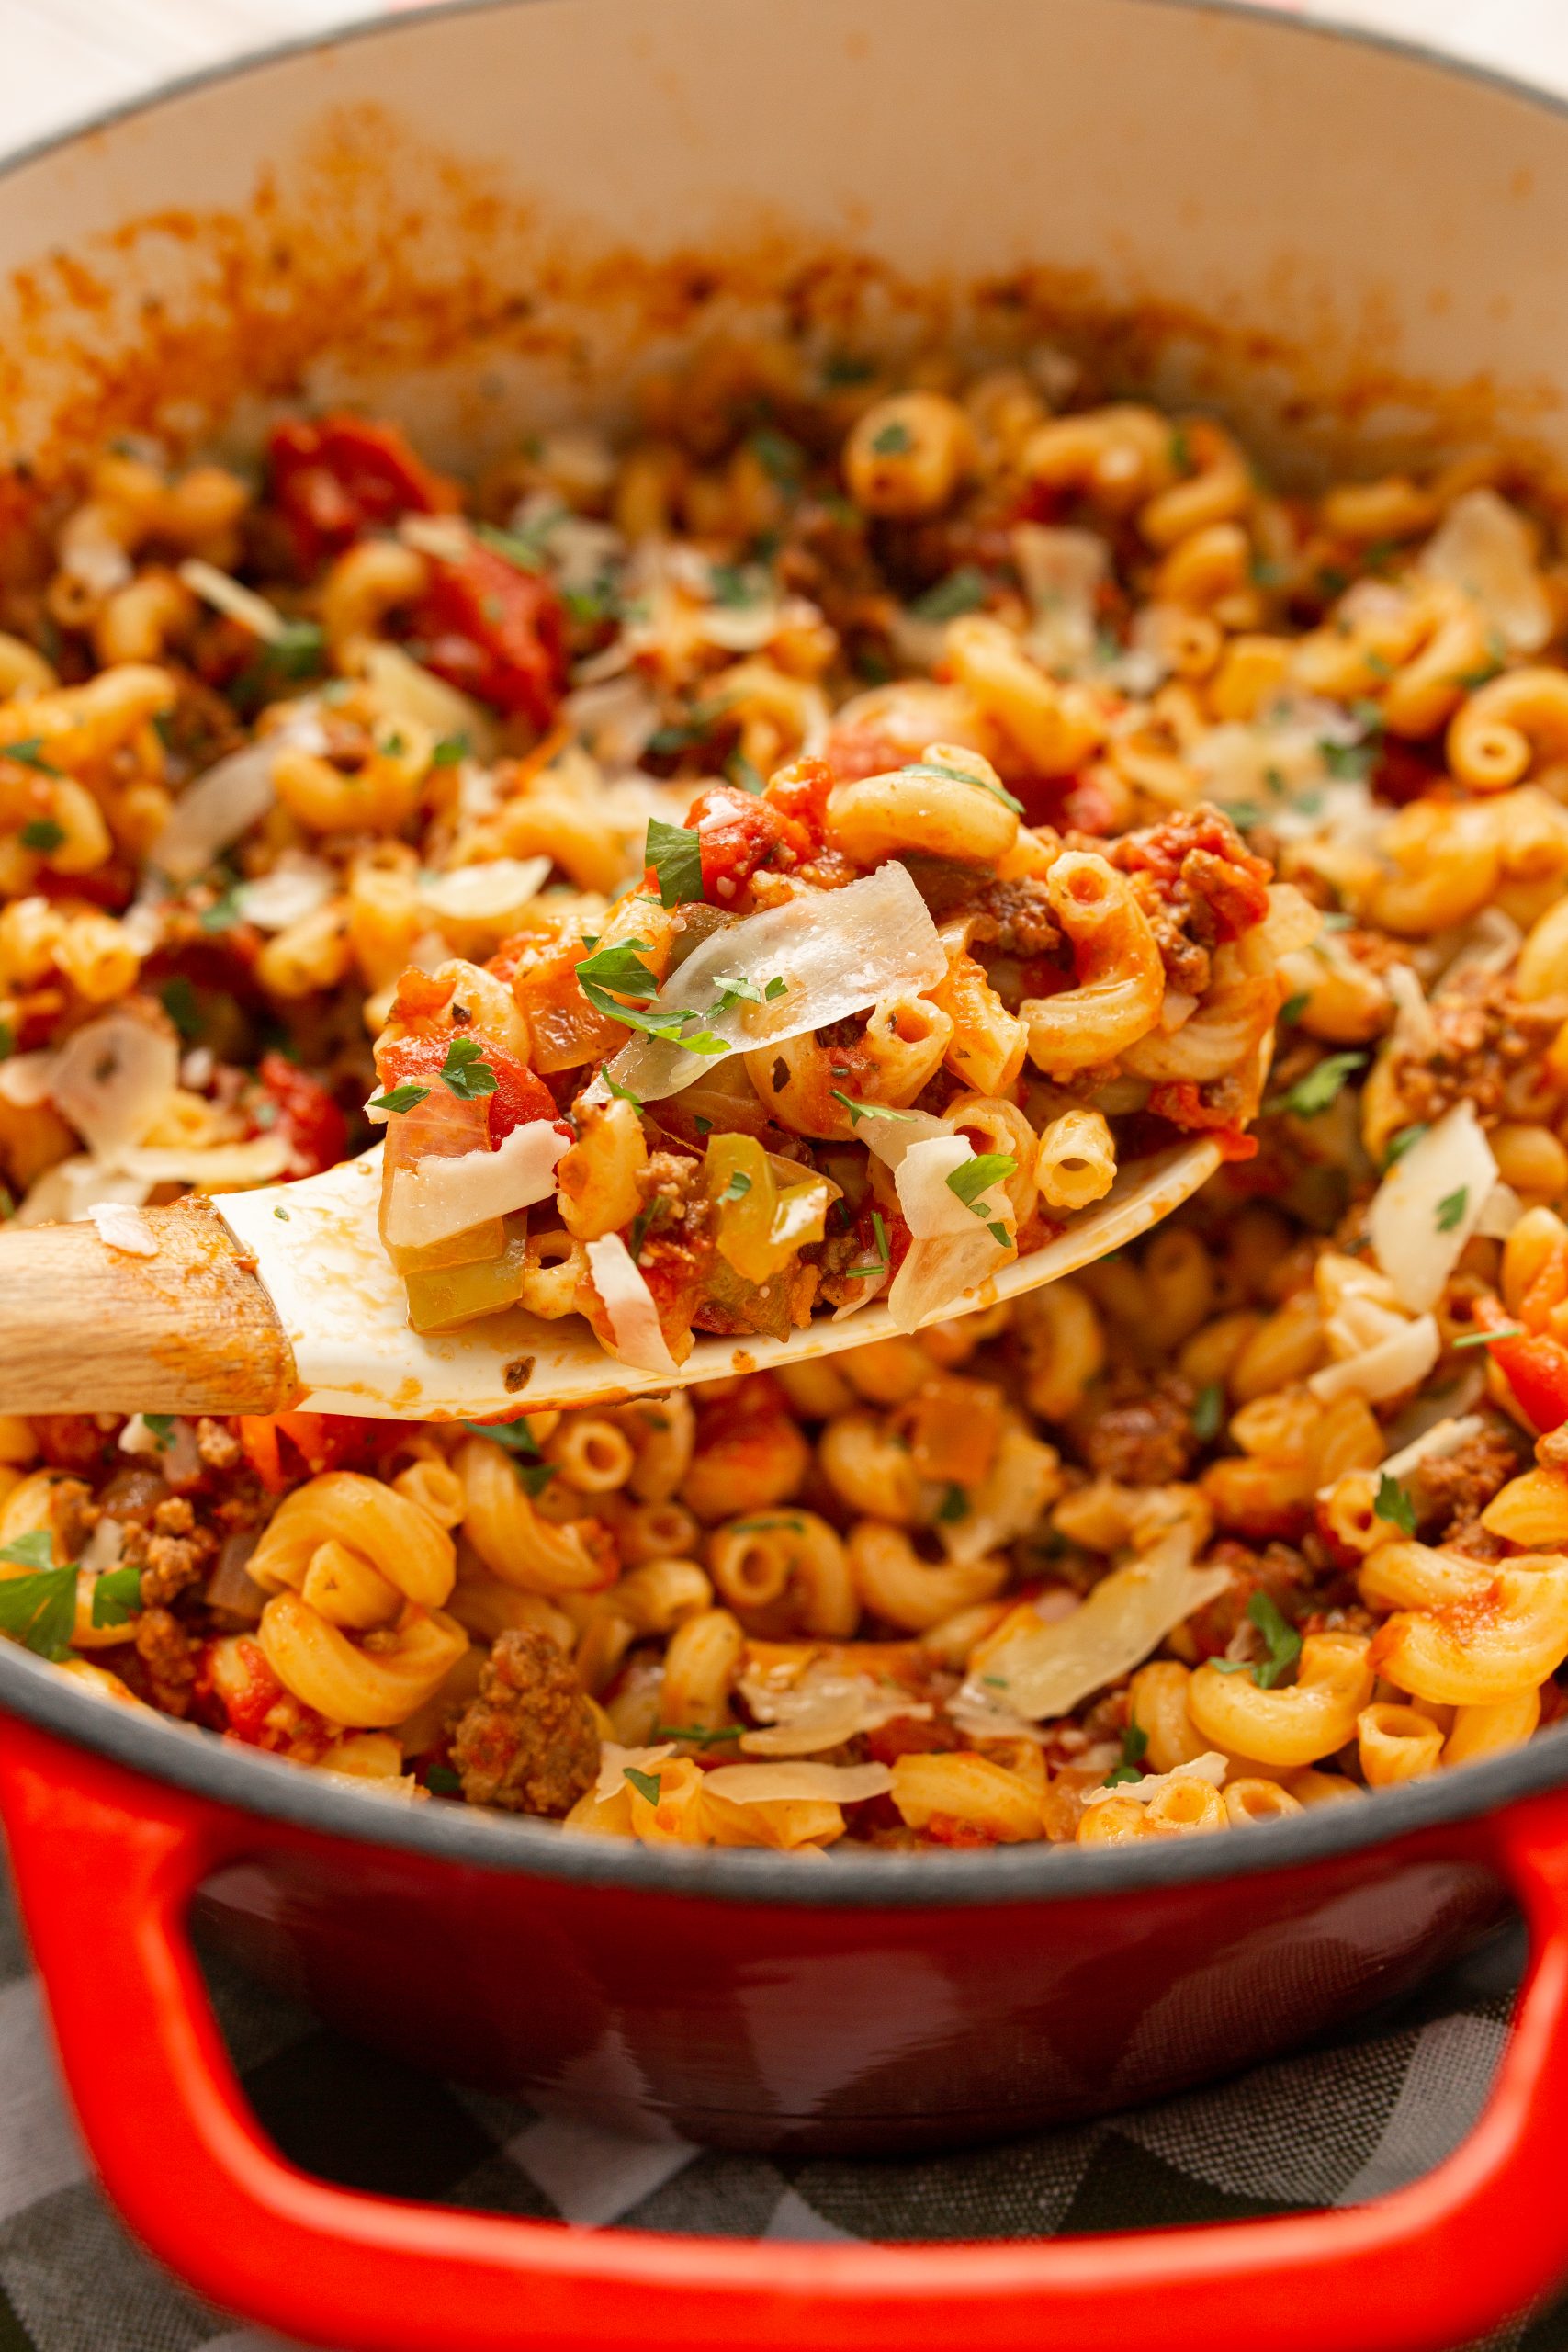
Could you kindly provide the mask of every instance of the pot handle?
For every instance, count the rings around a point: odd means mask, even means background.
[[[1568,1791],[1538,1797],[1451,1834],[1461,1851],[1494,1864],[1529,1916],[1533,1956],[1508,2046],[1487,2109],[1461,2150],[1416,2184],[1365,2207],[1253,2222],[1073,2239],[953,2246],[739,2243],[576,2227],[395,2201],[332,2186],[295,2169],[262,2135],[220,2040],[184,1926],[190,1894],[217,1862],[302,1835],[152,1781],[13,1719],[0,1719],[0,1798],[26,1921],[44,1979],[70,2096],[110,2196],[147,2246],[212,2301],[295,2337],[381,2352],[925,2352],[932,2343],[962,2342],[975,2352],[1036,2352],[1043,2341],[1103,2352],[1143,2342],[1177,2352],[1409,2352],[1483,2334],[1552,2285],[1568,2266],[1568,2202],[1561,2193],[1561,2120],[1568,2110]]]

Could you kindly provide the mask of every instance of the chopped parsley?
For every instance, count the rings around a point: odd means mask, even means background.
[[[28,820],[21,829],[19,839],[24,849],[47,857],[62,845],[66,838],[64,829],[52,818],[38,818]]]
[[[77,1570],[74,1564],[53,1568],[51,1539],[45,1530],[32,1530],[0,1549],[0,1562],[20,1566],[30,1572],[0,1582],[0,1630],[46,1658],[58,1659],[66,1655],[75,1622]]]
[[[283,1221],[289,1221],[289,1212],[280,1205],[275,1205],[273,1212],[275,1218]]]
[[[908,609],[916,618],[932,623],[943,622],[979,609],[988,601],[989,584],[984,573],[975,565],[962,565],[914,601]]]
[[[935,777],[959,783],[982,791],[998,799],[1021,817],[1024,814],[1023,805],[999,783],[944,763],[924,761],[907,764],[899,773],[907,775]]]
[[[1366,743],[1348,744],[1324,739],[1319,741],[1318,749],[1325,767],[1331,777],[1343,781],[1363,781],[1369,775],[1376,756],[1374,747]]]
[[[677,1726],[655,1723],[650,1737],[656,1742],[670,1740],[703,1747],[739,1740],[742,1735],[741,1726],[738,1725],[709,1729],[696,1725]]]
[[[737,787],[754,797],[761,795],[764,788],[764,779],[754,763],[738,748],[726,762],[724,772],[728,781]]]
[[[1181,474],[1190,473],[1192,463],[1190,447],[1188,434],[1184,428],[1178,426],[1171,430],[1169,441],[1170,464]]]
[[[1017,1172],[1017,1159],[1010,1154],[976,1154],[950,1171],[945,1181],[948,1188],[961,1203],[977,1216],[986,1217],[982,1197],[994,1183],[1001,1182]]]
[[[1406,1536],[1414,1536],[1416,1525],[1416,1513],[1413,1498],[1398,1479],[1386,1471],[1381,1474],[1373,1507],[1374,1516],[1396,1527]]]
[[[643,1107],[643,1100],[633,1090],[614,1080],[607,1067],[600,1071],[607,1089],[613,1098],[627,1102],[639,1113]]]
[[[1457,1350],[1490,1345],[1494,1341],[1526,1336],[1525,1327],[1518,1324],[1510,1324],[1492,1330],[1470,1332],[1455,1339],[1451,1344]]]
[[[133,1565],[104,1572],[97,1577],[93,1587],[91,1622],[95,1629],[112,1628],[125,1624],[141,1611],[141,1570]]]
[[[660,1803],[661,1781],[659,1774],[649,1774],[629,1765],[623,1768],[625,1779],[648,1804],[655,1806]]]
[[[880,1212],[874,1209],[872,1218],[875,1246],[879,1255],[875,1260],[860,1263],[847,1270],[847,1279],[868,1279],[886,1274],[888,1270],[889,1259],[888,1238],[885,1223]]]
[[[511,1455],[518,1481],[530,1498],[536,1498],[556,1474],[556,1465],[539,1459],[537,1445],[525,1420],[504,1423],[479,1423],[466,1420],[460,1425],[475,1434],[491,1440]]]
[[[946,1484],[943,1495],[935,1514],[938,1523],[950,1524],[959,1522],[969,1515],[971,1506],[964,1487],[955,1482]]]
[[[1301,992],[1289,997],[1280,1006],[1278,1019],[1286,1023],[1295,1023],[1311,1001],[1307,992]]]
[[[770,1532],[780,1529],[801,1535],[805,1533],[805,1522],[798,1517],[786,1514],[766,1514],[730,1522],[727,1532],[747,1533]]]
[[[895,419],[886,424],[871,438],[871,449],[876,456],[894,456],[905,454],[913,447],[913,440],[908,426],[901,420]]]
[[[719,1204],[744,1198],[751,1191],[751,1178],[743,1171],[737,1170],[732,1173],[725,1189],[718,1196]]]
[[[371,1099],[367,1108],[389,1114],[404,1114],[427,1098],[430,1088],[410,1082],[401,1084]]]
[[[433,1794],[454,1797],[461,1795],[462,1785],[459,1774],[449,1766],[436,1764],[428,1768],[425,1776],[425,1785]]]
[[[1195,1435],[1204,1443],[1212,1442],[1218,1433],[1224,1419],[1224,1390],[1219,1382],[1210,1382],[1200,1388],[1192,1408],[1191,1424]]]
[[[703,876],[700,842],[697,831],[650,817],[647,827],[646,863],[657,877],[660,905],[667,909],[703,899]]]
[[[916,1115],[908,1111],[859,1100],[836,1088],[829,1088],[829,1096],[847,1112],[852,1127],[857,1127],[863,1116],[893,1120],[905,1120]]]
[[[482,1050],[476,1039],[464,1035],[454,1035],[439,1075],[450,1092],[461,1100],[476,1100],[495,1092],[497,1082],[494,1071],[483,1058]]]
[[[757,604],[766,592],[767,583],[764,577],[744,566],[733,563],[713,563],[709,571],[709,592],[712,602],[723,608],[739,609]]]
[[[1258,1588],[1249,1598],[1246,1615],[1265,1641],[1267,1655],[1261,1661],[1213,1660],[1219,1673],[1250,1673],[1259,1689],[1273,1689],[1300,1655],[1303,1640],[1294,1627],[1286,1620],[1269,1594]]]
[[[1333,1104],[1349,1078],[1366,1063],[1366,1055],[1353,1052],[1326,1056],[1287,1090],[1266,1103],[1265,1108],[1270,1114],[1283,1113],[1306,1119],[1319,1115]]]
[[[1438,1203],[1435,1215],[1436,1227],[1440,1233],[1448,1233],[1456,1229],[1464,1218],[1468,1205],[1469,1187],[1460,1187]]]
[[[0,1062],[7,1058],[15,1052],[15,1035],[10,1023],[0,1022]]]
[[[243,920],[243,910],[239,900],[237,885],[231,885],[218,899],[201,911],[198,920],[201,930],[208,934],[218,934],[231,929]]]
[[[160,1001],[182,1040],[190,1043],[198,1036],[203,1024],[194,988],[188,978],[183,975],[175,975],[164,983],[159,991]]]
[[[433,748],[431,757],[432,766],[442,767],[457,764],[470,754],[469,740],[466,732],[460,731],[439,739]]]
[[[1106,1778],[1103,1785],[1111,1788],[1139,1781],[1143,1776],[1139,1768],[1148,1746],[1147,1734],[1140,1724],[1130,1721],[1122,1732],[1121,1758],[1116,1767]]]
[[[141,1418],[144,1426],[152,1435],[159,1452],[167,1452],[174,1442],[174,1427],[175,1417],[173,1413],[143,1413]]]
[[[488,548],[517,570],[536,574],[545,568],[545,554],[540,537],[513,532],[481,522],[473,526],[476,537]]]
[[[575,974],[581,991],[591,1004],[613,1020],[704,1055],[728,1052],[726,1042],[706,1033],[689,1034],[705,1017],[693,1012],[657,1005],[658,979],[641,957],[649,952],[648,942],[634,939],[596,952],[578,964]],[[621,994],[654,1000],[644,1010],[616,1001]]]
[[[750,435],[749,447],[764,470],[780,489],[793,492],[797,487],[805,467],[804,456],[797,444],[773,427],[761,427]]]
[[[58,775],[62,772],[42,755],[42,738],[33,737],[18,740],[0,746],[0,751],[6,759],[51,775]]]
[[[665,1195],[656,1194],[652,1200],[634,1216],[629,1230],[628,1250],[634,1262],[640,1262],[640,1255],[649,1230],[662,1221],[669,1210],[669,1203]]]

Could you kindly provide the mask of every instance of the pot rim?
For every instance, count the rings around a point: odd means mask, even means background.
[[[802,1908],[961,1908],[979,1905],[1068,1900],[1300,1868],[1476,1817],[1568,1782],[1568,1723],[1503,1756],[1373,1793],[1370,1802],[1325,1804],[1269,1826],[1265,1836],[1198,1837],[1096,1849],[1035,1844],[966,1853],[834,1852],[826,1870],[807,1868],[795,1855],[754,1849],[695,1849],[562,1835],[555,1825],[457,1805],[378,1800],[343,1780],[214,1736],[147,1709],[106,1701],[16,1645],[0,1639],[0,1702],[26,1720],[114,1763],[264,1822],[272,1819],[340,1841],[402,1850],[436,1861],[598,1887]],[[439,0],[252,49],[75,119],[0,156],[0,183],[59,151],[207,88],[347,43],[389,38],[433,22],[530,7],[534,0]],[[1568,98],[1496,68],[1442,52],[1429,44],[1331,19],[1271,15],[1250,0],[1137,0],[1137,5],[1267,27],[1266,38],[1324,40],[1383,52],[1455,80],[1488,87],[1559,117],[1568,116]]]

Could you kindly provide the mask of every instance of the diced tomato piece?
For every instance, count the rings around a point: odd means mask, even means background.
[[[521,716],[540,731],[549,727],[567,686],[565,610],[553,586],[540,575],[522,570],[489,548],[478,544],[462,560],[434,563],[430,585],[414,610],[412,626],[427,666],[459,689],[510,714]]]
[[[767,803],[804,830],[814,850],[825,838],[827,801],[839,776],[827,760],[805,756],[779,770],[771,779],[763,796]],[[903,763],[896,758],[893,766]]]
[[[1084,776],[1043,777],[1013,775],[1008,775],[1008,787],[1023,805],[1023,823],[1032,828],[1044,826],[1104,836],[1115,831],[1118,814],[1108,788],[1097,779]]]
[[[482,1099],[489,1107],[489,1139],[492,1148],[500,1144],[514,1128],[542,1119],[558,1123],[556,1102],[542,1079],[505,1049],[486,1037],[475,1036],[481,1057],[497,1080],[493,1092]],[[387,1091],[406,1083],[437,1085],[451,1045],[451,1035],[444,1032],[437,1035],[404,1036],[388,1040],[378,1048],[378,1069]]]
[[[766,865],[793,865],[810,852],[811,842],[804,828],[764,798],[723,785],[700,793],[688,812],[686,823],[698,832],[705,900],[720,907],[731,905],[759,869]]]
[[[295,1410],[273,1416],[240,1416],[235,1429],[248,1459],[269,1491],[277,1492],[305,1477],[331,1469],[365,1467],[396,1441],[395,1426],[354,1417]]]
[[[894,771],[908,763],[908,754],[890,733],[867,721],[831,731],[826,744],[826,761],[834,782],[847,783]]]
[[[1258,1140],[1237,1127],[1230,1112],[1219,1111],[1203,1102],[1196,1081],[1181,1080],[1157,1085],[1150,1094],[1148,1109],[1154,1114],[1186,1131],[1210,1134],[1219,1145],[1224,1160],[1239,1161],[1252,1159],[1258,1152]]]
[[[212,1672],[214,1645],[208,1645],[198,1670],[195,1694],[200,1713],[220,1724],[232,1737],[250,1745],[262,1745],[265,1741],[267,1714],[286,1695],[284,1688],[274,1674],[258,1643],[243,1635],[227,1653],[227,1668],[220,1682]]]
[[[367,531],[391,524],[403,513],[454,511],[460,502],[457,485],[424,466],[396,425],[337,413],[314,422],[295,420],[277,424],[269,438],[268,452],[273,494],[287,518],[301,568],[312,569],[324,556],[341,551]]]
[[[1181,878],[1208,902],[1213,920],[1215,936],[1221,943],[1231,941],[1266,918],[1269,908],[1268,888],[1273,874],[1269,863],[1244,849],[1228,820],[1212,811],[1184,811],[1144,831],[1125,835],[1116,844],[1114,862],[1126,873],[1148,872],[1167,892]],[[1204,854],[1205,866],[1187,871],[1188,861],[1195,852]]]
[[[1539,1432],[1545,1433],[1568,1422],[1568,1347],[1551,1336],[1536,1335],[1491,1338],[1487,1351],[1503,1374],[1523,1411]],[[1483,1296],[1472,1304],[1472,1320],[1488,1332],[1506,1330],[1512,1321],[1497,1301]]]
[[[259,1074],[263,1086],[277,1107],[277,1127],[295,1157],[289,1178],[316,1174],[341,1162],[347,1153],[348,1139],[345,1114],[322,1082],[303,1070],[280,1053],[269,1052],[261,1061]]]

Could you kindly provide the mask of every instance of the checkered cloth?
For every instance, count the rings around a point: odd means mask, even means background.
[[[222,2028],[261,2122],[295,2162],[332,2179],[385,2194],[600,2226],[780,2240],[951,2240],[1043,2234],[1237,2218],[1363,2200],[1415,2179],[1448,2154],[1475,2120],[1501,2052],[1522,1948],[1509,1932],[1415,1999],[1300,2056],[1141,2111],[988,2150],[919,2161],[771,2160],[625,2140],[447,2085],[356,2047],[220,1964],[208,1972]],[[0,2352],[286,2352],[277,2340],[203,2308],[168,2281],[128,2240],[96,2192],[61,2100],[35,1982],[8,1899],[0,1893]],[[1490,2338],[1485,2352],[1568,2352],[1568,2296]]]

